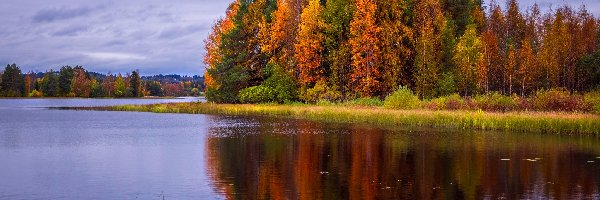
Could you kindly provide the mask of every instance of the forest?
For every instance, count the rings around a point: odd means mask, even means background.
[[[458,97],[459,101],[485,97],[520,99],[536,96],[552,100],[554,95],[567,98],[583,99],[583,95],[596,90],[600,84],[599,20],[582,6],[576,9],[566,5],[546,9],[536,5],[521,9],[516,0],[484,5],[481,0],[235,0],[226,11],[226,15],[215,23],[211,33],[205,41],[206,96],[209,101],[223,103],[293,102],[298,101],[315,103],[321,101],[340,102],[358,99],[383,99],[396,92],[407,90],[424,101],[442,98]]]
[[[167,96],[171,97],[178,96],[199,96],[204,86],[202,77],[182,77],[178,75],[158,75],[146,77],[141,76],[138,70],[133,71],[125,75],[102,74],[94,72],[89,72],[82,66],[62,66],[59,71],[50,70],[45,73],[37,73],[31,72],[23,74],[20,68],[15,64],[8,64],[1,74],[0,79],[0,97],[65,97],[98,98],[104,97],[111,98],[132,98],[149,96],[160,97]]]

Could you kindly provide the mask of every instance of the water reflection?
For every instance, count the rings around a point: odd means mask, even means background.
[[[301,121],[254,118],[211,117],[216,124],[209,129],[209,136],[205,143],[208,173],[214,190],[229,199],[422,199],[495,199],[548,198],[561,199],[600,198],[600,139],[585,137],[499,133],[477,133],[426,131],[385,130],[356,125],[325,124]]]

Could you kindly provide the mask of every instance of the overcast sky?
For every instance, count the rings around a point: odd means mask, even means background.
[[[87,70],[105,73],[109,71],[115,73],[139,69],[143,75],[178,73],[176,74],[199,75],[205,70],[202,63],[203,49],[203,40],[209,32],[214,21],[224,14],[225,9],[234,0],[116,0],[112,1],[92,0],[2,0],[0,7],[0,64],[16,63],[25,71],[45,71],[51,68],[56,70],[65,65],[83,65]],[[590,11],[597,17],[600,12],[600,0],[577,0],[573,1],[551,0],[519,1],[524,8],[536,2],[545,8],[569,4],[576,8],[585,3]],[[503,6],[505,0],[498,0]]]

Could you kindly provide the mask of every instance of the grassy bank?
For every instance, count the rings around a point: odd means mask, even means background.
[[[162,113],[218,114],[223,115],[241,115],[268,116],[312,120],[326,122],[351,123],[360,123],[385,126],[429,127],[440,128],[490,130],[546,133],[553,134],[577,134],[600,135],[600,116],[592,114],[578,113],[544,112],[508,112],[504,113],[475,111],[444,111],[422,110],[399,110],[368,106],[328,105],[308,105],[302,104],[294,105],[243,104],[183,103],[171,103],[169,104],[141,105],[129,105],[95,108],[85,108],[93,110],[136,111]]]

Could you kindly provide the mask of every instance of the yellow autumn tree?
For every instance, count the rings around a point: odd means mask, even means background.
[[[324,26],[322,15],[321,17],[322,9],[319,0],[310,0],[308,5],[304,10],[301,15],[298,34],[295,46],[296,57],[298,68],[300,72],[299,81],[301,85],[306,86],[312,85],[317,82],[315,81],[324,80],[325,70],[322,66],[322,60],[323,62],[322,53],[324,48],[323,44],[325,37],[322,30]]]
[[[460,72],[460,88],[464,95],[471,95],[474,89],[473,86],[475,85],[476,77],[476,73],[483,57],[481,50],[482,46],[480,38],[477,35],[476,25],[469,25],[465,31],[464,35],[460,39],[457,45],[456,45],[453,59],[458,68]]]

